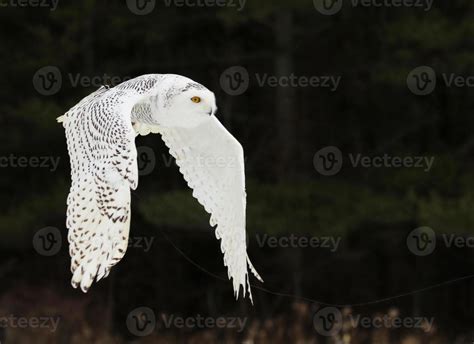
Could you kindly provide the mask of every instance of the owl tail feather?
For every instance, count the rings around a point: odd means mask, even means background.
[[[247,262],[249,266],[250,270],[255,277],[261,282],[264,283],[263,279],[261,277],[256,270],[252,264],[248,256],[248,253],[247,256]]]

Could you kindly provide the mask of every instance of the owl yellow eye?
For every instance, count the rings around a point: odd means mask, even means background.
[[[191,101],[195,103],[199,103],[201,102],[201,98],[196,96],[195,96],[191,98]]]

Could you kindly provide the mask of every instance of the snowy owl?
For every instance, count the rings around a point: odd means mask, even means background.
[[[171,74],[148,74],[126,81],[112,88],[104,86],[83,99],[57,120],[64,125],[70,159],[72,183],[67,200],[67,225],[71,256],[72,286],[86,292],[94,280],[98,281],[108,275],[111,268],[123,258],[127,249],[130,224],[131,189],[136,190],[138,183],[137,151],[135,145],[135,136],[158,132],[169,149],[194,196],[210,215],[210,224],[215,227],[216,237],[221,240],[221,248],[228,271],[228,277],[233,280],[234,296],[238,298],[241,285],[244,298],[247,292],[253,304],[249,280],[248,269],[261,281],[260,277],[252,265],[247,254],[245,224],[246,198],[243,149],[240,144],[214,116],[217,109],[214,94],[202,85],[182,76]],[[234,163],[217,163],[221,157]]]

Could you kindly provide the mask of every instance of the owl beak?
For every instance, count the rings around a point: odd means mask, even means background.
[[[215,114],[217,110],[217,106],[213,105],[215,106],[212,106],[212,107],[208,114],[211,115],[209,116],[215,115]]]

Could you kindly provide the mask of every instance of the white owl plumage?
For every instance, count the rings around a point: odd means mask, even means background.
[[[261,281],[260,277],[253,267],[247,255],[245,222],[246,200],[243,150],[240,144],[215,117],[216,107],[214,94],[203,86],[186,77],[172,74],[148,74],[126,81],[112,88],[104,86],[83,99],[58,120],[65,128],[68,150],[70,158],[72,183],[67,201],[67,224],[71,258],[72,284],[86,292],[93,282],[108,276],[111,268],[122,259],[127,249],[130,225],[130,189],[136,189],[138,184],[137,152],[135,145],[135,136],[158,132],[164,140],[195,197],[211,215],[210,224],[215,227],[216,237],[220,240],[229,279],[233,280],[234,293],[237,299],[242,285],[244,298],[247,291],[252,302],[248,269]]]

